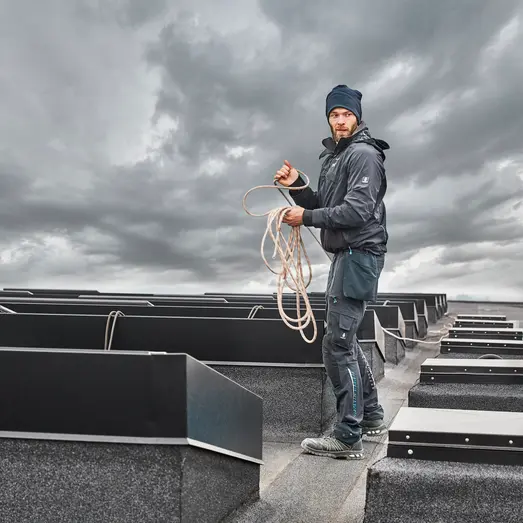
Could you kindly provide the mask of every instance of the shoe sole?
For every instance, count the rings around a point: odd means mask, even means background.
[[[365,459],[364,451],[339,451],[335,452],[312,449],[302,444],[301,447],[308,453],[317,456],[326,457],[330,457],[336,459],[359,460]]]
[[[373,437],[374,436],[380,436],[388,432],[388,431],[387,427],[377,427],[379,428],[363,430],[361,435]]]

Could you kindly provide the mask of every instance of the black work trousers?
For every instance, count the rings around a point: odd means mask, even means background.
[[[337,404],[337,420],[334,427],[334,436],[350,445],[361,438],[361,423],[363,419],[370,421],[383,419],[384,411],[378,400],[378,392],[371,368],[358,342],[356,335],[365,313],[368,302],[345,297],[343,290],[343,273],[345,252],[335,254],[330,270],[326,292],[326,330],[322,342],[323,360],[327,374],[332,384]],[[384,255],[377,257],[378,277],[384,265]],[[375,293],[377,293],[377,280]]]

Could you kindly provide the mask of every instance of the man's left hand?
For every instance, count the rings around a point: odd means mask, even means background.
[[[283,218],[283,222],[288,224],[288,225],[293,227],[303,225],[303,214],[305,209],[301,207],[293,207],[287,211]]]

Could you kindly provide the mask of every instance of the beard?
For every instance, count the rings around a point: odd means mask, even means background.
[[[333,139],[337,142],[339,142],[342,138],[346,138],[350,137],[354,133],[358,126],[358,125],[359,124],[355,123],[351,126],[345,126],[342,128],[335,128],[331,127],[331,131]]]

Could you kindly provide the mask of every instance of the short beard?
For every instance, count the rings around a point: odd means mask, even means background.
[[[356,124],[352,127],[354,128],[350,128],[346,131],[344,131],[349,133],[350,134],[346,137],[348,138],[352,136],[358,127],[359,124]],[[336,137],[336,133],[335,129],[331,126],[331,134],[333,139],[337,144],[339,141]]]

